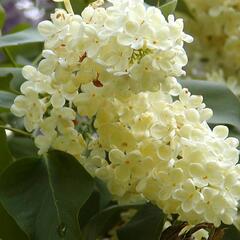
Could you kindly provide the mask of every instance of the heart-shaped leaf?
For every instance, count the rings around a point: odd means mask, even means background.
[[[81,207],[89,197],[93,189],[93,180],[76,159],[66,153],[55,151],[49,154],[47,158],[33,158],[23,159],[15,162],[0,176],[0,199],[3,206],[16,221],[21,228],[27,233],[31,240],[43,240],[61,239],[65,240],[82,239],[78,221],[78,214]]]

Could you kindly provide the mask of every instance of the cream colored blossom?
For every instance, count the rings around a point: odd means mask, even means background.
[[[13,114],[24,118],[26,130],[32,131],[40,154],[46,153],[50,148],[61,150],[75,156],[89,173],[105,182],[114,199],[121,203],[131,203],[151,201],[162,209],[167,214],[179,214],[179,219],[194,224],[208,222],[218,226],[222,223],[232,224],[238,221],[238,202],[240,198],[240,178],[238,160],[239,156],[237,139],[228,138],[228,129],[224,126],[218,126],[211,130],[206,121],[212,116],[212,110],[206,107],[201,96],[192,95],[187,89],[181,87],[175,78],[185,74],[183,68],[187,63],[187,57],[183,47],[184,42],[191,42],[192,38],[183,32],[183,21],[172,16],[165,19],[160,10],[153,7],[146,8],[141,0],[113,0],[108,8],[88,6],[80,16],[58,8],[51,16],[51,21],[45,21],[39,24],[39,30],[45,39],[43,58],[37,68],[27,66],[23,68],[23,75],[27,80],[21,87],[22,95],[17,97],[12,108]],[[83,117],[87,119],[87,126],[82,124]]]
[[[65,61],[69,66],[72,72],[81,72],[82,68],[82,63],[86,62],[86,59],[90,59],[93,65],[97,63],[103,66],[106,71],[111,73],[112,77],[108,81],[114,81],[116,75],[126,75],[132,91],[137,92],[149,90],[157,91],[160,86],[160,82],[163,86],[166,84],[168,77],[177,77],[185,73],[182,69],[187,64],[187,57],[183,47],[184,42],[191,42],[192,38],[183,32],[183,22],[179,19],[175,20],[171,15],[166,21],[160,10],[151,7],[146,8],[142,1],[119,2],[113,1],[113,5],[105,9],[101,7],[94,8],[90,6],[83,10],[82,17],[70,14],[60,9],[56,10],[55,14],[51,15],[51,21],[45,21],[39,24],[39,31],[46,39],[45,44],[46,48],[50,49],[59,55],[58,63]],[[94,74],[101,78],[101,73],[96,70]],[[47,59],[40,64],[46,67]]]
[[[24,125],[26,129],[30,132],[31,132],[38,127],[40,122],[43,118],[43,116],[46,110],[46,106],[44,100],[39,99],[38,94],[38,93],[29,90],[23,97],[23,95],[17,96],[15,100],[13,105],[11,106],[11,110],[16,116],[20,117],[24,117]]]

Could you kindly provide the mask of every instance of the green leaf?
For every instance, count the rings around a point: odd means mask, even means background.
[[[141,205],[129,205],[125,206],[115,205],[101,211],[93,217],[90,220],[86,226],[83,230],[83,239],[86,240],[94,240],[98,239],[98,237],[104,236],[107,232],[119,222],[120,218],[120,213],[129,209],[132,208],[138,209]]]
[[[99,205],[100,209],[101,209],[105,208],[110,202],[112,198],[111,194],[110,193],[107,188],[106,184],[102,181],[101,180],[96,178],[95,180],[96,186],[96,187],[98,190],[100,197],[100,203],[99,201],[100,207]]]
[[[162,232],[165,221],[165,216],[161,210],[160,208],[151,204],[147,204],[141,208],[139,211],[132,219],[129,223],[122,227],[118,230],[118,234],[119,240],[130,240],[134,239],[141,240],[159,240]]]
[[[22,74],[22,68],[12,68],[6,67],[8,68],[0,68],[0,81],[4,80],[6,77],[10,82],[10,86],[11,90],[20,91],[20,87],[23,82],[26,81],[23,77]]]
[[[100,203],[99,205],[100,200],[100,196],[98,192],[95,190],[88,199],[80,210],[79,215],[79,220],[80,228],[83,229],[91,218],[99,212],[100,208]]]
[[[7,139],[6,134],[4,129],[0,129],[0,141],[1,145],[0,162],[0,172],[1,172],[11,163],[12,163],[13,160],[10,152],[8,148]]]
[[[123,209],[119,206],[112,206],[102,211],[93,217],[86,226],[83,230],[83,239],[86,240],[95,240],[99,237],[105,235],[107,231],[108,231],[118,222],[120,218],[120,214]]]
[[[80,209],[92,192],[93,188],[93,180],[90,175],[86,172],[79,162],[73,157],[65,153],[57,151],[53,151],[48,155],[47,159],[35,158],[28,158],[17,161],[4,171],[0,178],[0,200],[4,207],[15,220],[18,224],[27,234],[31,240],[53,240],[61,239],[65,240],[82,239],[77,217]]]
[[[149,5],[153,6],[157,6],[157,4],[158,0],[145,0],[144,2]]]
[[[81,14],[82,11],[86,6],[87,8],[88,4],[92,1],[88,0],[90,1],[86,0],[80,0],[82,1],[76,0],[71,0],[71,3],[75,13],[80,14]]]
[[[6,17],[5,12],[1,4],[0,5],[0,30],[3,28],[5,20],[5,15]]]
[[[10,109],[10,108],[13,103],[16,96],[15,94],[5,91],[0,91],[0,108],[6,109]]]
[[[0,110],[0,122],[2,126],[5,126],[9,124],[12,128],[21,129],[21,130],[24,129],[24,119],[22,118],[20,118],[14,115],[9,111],[2,111],[1,113],[1,107]]]
[[[100,211],[104,209],[109,204],[111,200],[111,196],[105,185],[105,183],[100,180],[96,178],[95,179],[95,188],[92,194],[81,209],[79,215],[79,220],[80,226],[81,228],[85,227],[89,220]]]
[[[186,4],[184,0],[178,0],[177,7],[176,6],[176,11],[180,12],[181,13],[185,14],[194,19],[194,16],[193,15]]]
[[[5,91],[9,91],[10,89],[10,82],[12,78],[12,75],[10,73],[6,74],[5,72],[1,71],[1,67],[0,70],[0,89]]]
[[[177,6],[178,0],[172,0],[160,6],[160,8],[164,16],[167,17],[171,14],[173,14]]]
[[[22,31],[28,29],[32,27],[30,23],[22,22],[24,23],[20,23],[16,25],[11,28],[9,33],[14,33]]]
[[[213,110],[213,116],[208,122],[213,126],[220,124],[227,125],[232,129],[234,130],[233,135],[240,134],[240,102],[236,96],[223,84],[213,82],[196,80],[184,80],[180,82],[182,86],[188,88],[191,93],[197,95],[202,95],[204,99],[204,103]]]
[[[227,226],[225,230],[225,234],[224,235],[223,240],[239,240],[240,238],[240,231],[238,231],[236,227],[232,226]]]
[[[1,37],[0,38],[0,48],[4,48],[12,46],[17,46],[25,44],[41,42],[43,42],[43,37],[34,29],[28,29],[23,31],[11,34],[5,35]]]
[[[14,137],[10,137],[8,141],[9,148],[13,156],[17,159],[28,157],[38,157],[38,153],[37,155],[38,150],[34,143],[33,139],[29,138],[21,137],[12,136]]]
[[[156,6],[160,6],[166,3],[168,1],[166,0],[145,0],[144,2],[149,5]]]
[[[82,1],[76,0],[71,0],[71,4],[75,14],[81,14],[81,13],[85,7],[87,7],[90,3],[96,1],[94,0],[80,0]],[[61,2],[57,2],[56,4],[57,8],[64,8],[64,4]]]
[[[18,226],[14,220],[14,218],[13,220],[2,206],[0,203],[0,217],[1,221],[0,228],[0,238],[4,240],[16,240],[14,239],[21,240],[28,240],[27,236],[24,233]]]

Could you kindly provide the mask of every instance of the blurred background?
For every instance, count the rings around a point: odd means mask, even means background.
[[[1,3],[3,8],[7,14],[6,15],[5,24],[2,30],[3,35],[4,34],[17,31],[20,28],[26,28],[31,26],[35,26],[41,21],[46,18],[48,18],[49,12],[54,8],[54,4],[53,1],[49,0],[23,0],[19,1],[15,0],[1,0],[0,3]]]

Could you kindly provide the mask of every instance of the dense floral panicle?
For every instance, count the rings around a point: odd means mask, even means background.
[[[191,42],[191,38],[183,32],[183,21],[170,15],[166,20],[159,9],[153,7],[145,8],[143,1],[135,0],[112,1],[112,6],[104,8],[95,3],[87,7],[80,16],[72,14],[70,7],[67,12],[61,8],[51,15],[51,21],[44,21],[39,24],[39,30],[45,38],[45,48],[42,53],[43,57],[37,68],[28,65],[23,68],[23,75],[27,80],[21,87],[22,95],[17,97],[11,109],[14,114],[24,119],[26,129],[33,133],[40,154],[46,153],[51,148],[62,150],[75,156],[92,176],[96,176],[104,181],[115,199],[121,203],[126,202],[152,201],[160,207],[168,214],[175,213],[180,215],[180,219],[188,221],[194,224],[206,221],[218,226],[222,222],[231,224],[237,221],[237,208],[240,197],[240,185],[238,159],[238,140],[228,137],[228,129],[224,126],[218,126],[211,130],[206,122],[212,115],[212,110],[205,107],[202,96],[192,95],[177,82],[176,77],[185,73],[181,68],[187,64],[187,57],[183,47],[183,41]]]
[[[190,59],[190,63],[187,68],[187,73],[198,79],[200,78],[225,82],[230,89],[238,96],[240,95],[239,69],[240,65],[239,50],[240,42],[239,38],[240,34],[240,0],[217,0],[215,1],[185,0],[188,7],[194,16],[194,20],[185,16],[186,21],[185,21],[187,29],[195,37],[195,43],[189,49],[188,53]]]
[[[39,32],[46,38],[45,45],[46,48],[53,51],[58,60],[51,69],[61,71],[67,70],[78,83],[82,84],[95,78],[105,81],[114,81],[115,76],[122,76],[129,84],[131,91],[136,92],[150,90],[159,90],[160,84],[165,84],[168,77],[176,77],[185,73],[182,68],[187,64],[187,57],[183,47],[183,41],[192,42],[191,37],[183,33],[183,21],[180,19],[175,20],[171,14],[166,21],[159,9],[152,7],[146,8],[142,1],[113,1],[113,5],[106,9],[101,7],[95,8],[90,5],[82,12],[82,16],[72,15],[60,9],[50,16],[52,21],[44,21],[39,24]],[[40,70],[47,72],[46,68],[50,68],[49,64],[45,64],[50,56],[53,62],[53,56],[49,55],[42,65]],[[105,78],[106,71],[110,76]]]
[[[181,89],[178,100],[173,101],[169,94],[161,92],[153,93],[143,93],[120,100],[105,100],[99,108],[96,115],[95,126],[99,136],[89,145],[94,149],[89,156],[79,159],[91,174],[100,178],[107,183],[109,190],[119,202],[132,202],[143,200],[150,200],[156,204],[168,214],[175,213],[180,214],[180,219],[195,224],[202,222],[209,222],[219,226],[222,220],[225,224],[232,224],[237,218],[238,199],[240,198],[240,188],[239,166],[235,166],[238,161],[239,152],[236,148],[238,141],[233,138],[228,138],[228,129],[224,126],[216,126],[212,131],[205,122],[212,114],[211,110],[204,108],[201,96],[191,96],[187,89]],[[108,152],[107,158],[99,152]]]

